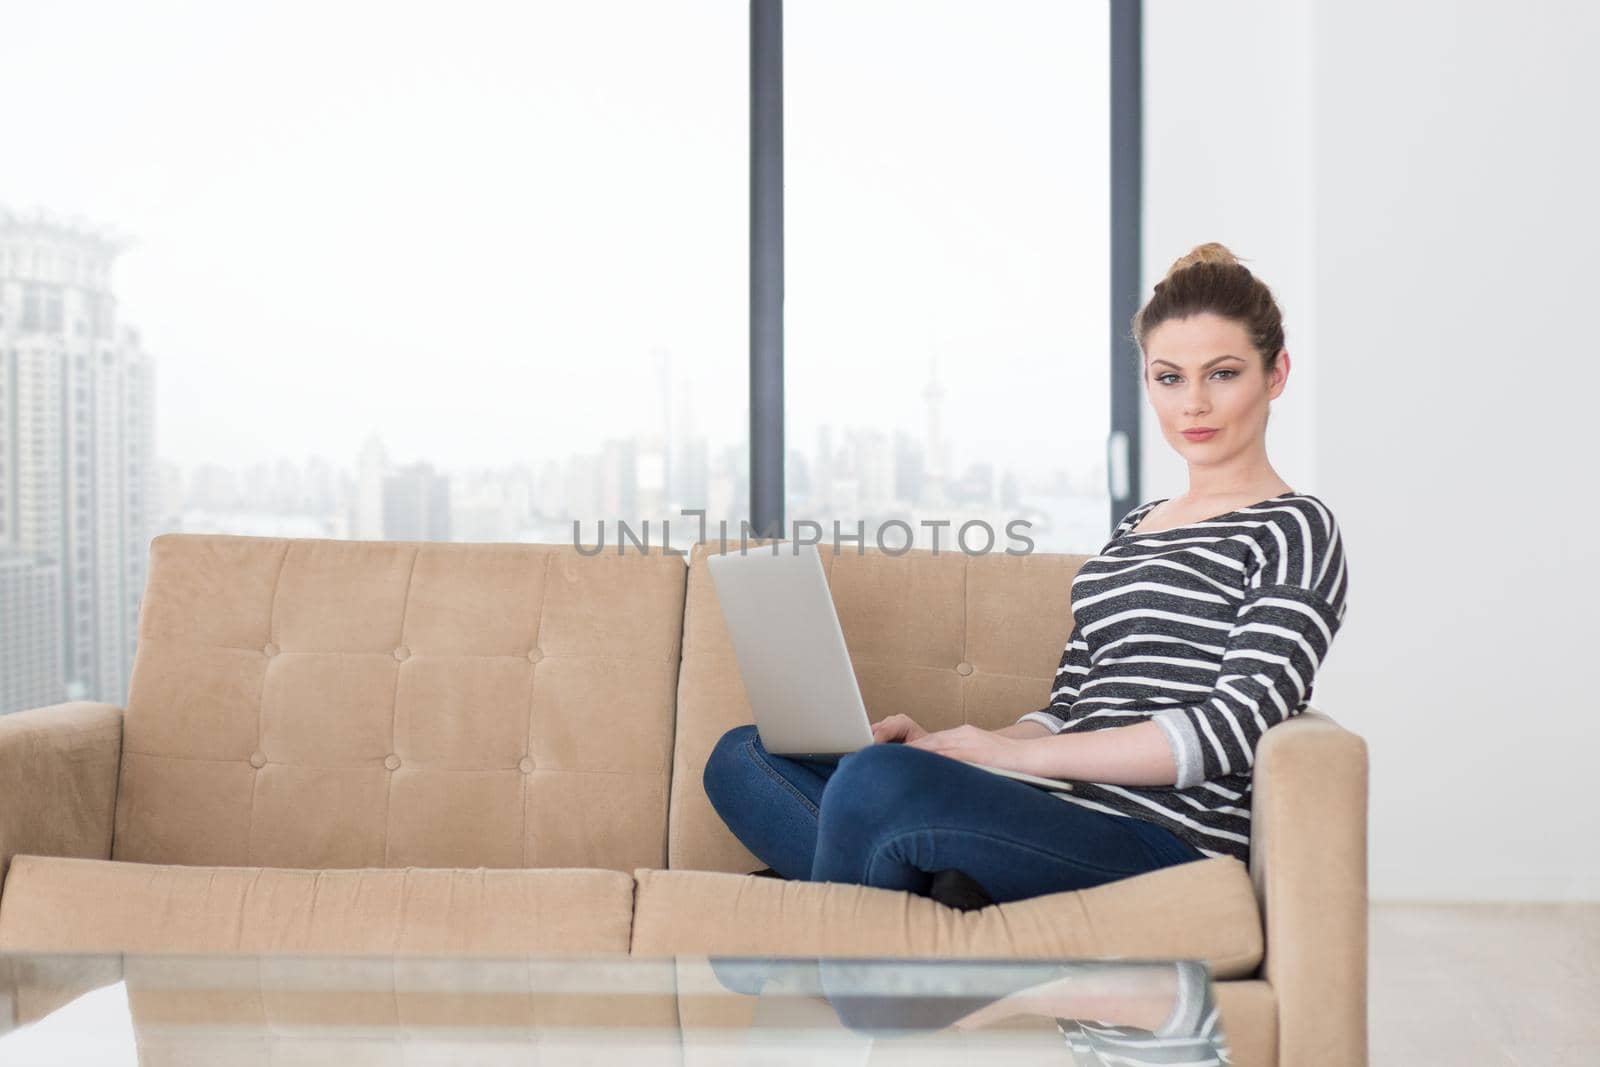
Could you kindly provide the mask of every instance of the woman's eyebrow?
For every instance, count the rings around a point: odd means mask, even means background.
[[[1224,360],[1242,358],[1235,355],[1229,354],[1225,354],[1209,361],[1200,368],[1204,369]],[[1152,364],[1159,363],[1165,363],[1170,366],[1182,368],[1177,364],[1169,360],[1163,359],[1152,360]]]

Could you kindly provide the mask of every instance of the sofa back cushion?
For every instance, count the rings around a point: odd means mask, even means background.
[[[971,723],[991,730],[1014,723],[1022,714],[1045,707],[1071,627],[1071,581],[1088,556],[1050,553],[969,555],[956,550],[913,549],[899,555],[825,543],[818,550],[870,720],[905,712],[930,731]],[[754,721],[705,557],[741,548],[736,540],[695,544],[690,557],[678,699],[668,856],[669,868],[745,872],[764,866],[728,830],[704,793],[703,774],[708,755],[724,731]],[[773,540],[748,539],[748,551],[772,551]]]
[[[328,868],[385,867],[596,867],[627,871],[664,862],[666,806],[686,569],[684,556],[638,550],[585,557],[570,545],[375,542],[167,534],[154,538],[127,710],[113,846],[114,859],[153,863]]]

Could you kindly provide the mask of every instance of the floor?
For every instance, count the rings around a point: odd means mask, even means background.
[[[1593,1067],[1600,1062],[1600,904],[1414,904],[1380,903],[1370,908],[1369,1034],[1372,1067],[1412,1067],[1435,1064],[1471,1064],[1475,1067]]]

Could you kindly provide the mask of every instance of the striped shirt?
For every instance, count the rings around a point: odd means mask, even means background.
[[[1172,748],[1178,780],[1168,787],[1078,782],[1057,798],[1105,812],[1142,818],[1168,829],[1207,856],[1233,856],[1248,864],[1254,751],[1265,730],[1302,710],[1311,699],[1313,680],[1344,618],[1347,572],[1339,530],[1328,507],[1313,495],[1291,491],[1206,520],[1154,532],[1130,532],[1161,499],[1139,506],[1125,515],[1101,553],[1086,560],[1072,581],[1071,606],[1074,624],[1057,671],[1049,705],[1017,720],[1039,722],[1055,733],[1085,732],[1154,720]]]

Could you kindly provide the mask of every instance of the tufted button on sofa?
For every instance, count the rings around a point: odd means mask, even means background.
[[[1198,958],[1209,963],[1236,1064],[1362,1064],[1366,1056],[1366,750],[1363,740],[1313,708],[1266,732],[1256,756],[1251,863],[1212,857],[1097,886],[960,912],[914,894],[853,885],[751,878],[761,864],[726,830],[701,788],[703,765],[720,735],[752,718],[704,558],[724,545],[585,554],[568,545],[370,542],[165,533],[154,540],[127,707],[77,702],[0,717],[0,951],[436,954],[577,953],[729,955]],[[994,729],[1045,703],[1070,625],[1070,583],[1084,555],[823,550],[823,563],[867,705],[876,717],[904,710],[932,730],[968,722]]]

